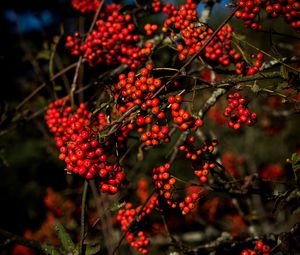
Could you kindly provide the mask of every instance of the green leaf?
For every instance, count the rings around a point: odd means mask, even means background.
[[[292,167],[293,166],[299,163],[300,159],[300,157],[297,153],[293,153],[291,159],[292,163]]]
[[[44,252],[49,255],[60,255],[59,251],[57,251],[55,247],[51,245],[45,244],[44,244],[42,248],[43,248]]]
[[[36,58],[39,59],[43,59],[48,60],[50,59],[51,51],[49,48],[49,46],[45,41],[43,44],[43,49],[38,52]]]
[[[286,81],[289,77],[289,75],[287,69],[284,65],[281,65],[280,69],[280,73],[283,79],[284,78]]]
[[[58,223],[54,224],[54,227],[57,232],[59,238],[61,242],[63,249],[67,252],[74,252],[76,248],[75,249],[75,245],[70,236],[66,231],[62,224]]]
[[[44,49],[40,51],[39,51],[36,57],[37,59],[41,59],[48,60],[50,59],[50,50],[48,49]]]
[[[293,189],[291,193],[289,194],[285,200],[288,202],[290,202],[296,199],[298,199],[299,195],[298,194],[298,190],[297,189]]]
[[[125,206],[126,202],[124,202],[120,203],[116,201],[115,203],[114,201],[114,203],[110,209],[113,213],[114,212],[120,209]]]
[[[282,82],[281,82],[277,85],[277,89],[287,89],[289,87],[289,83],[285,81]]]
[[[294,173],[296,183],[297,182],[299,178],[298,178],[300,167],[300,157],[297,153],[293,153],[291,157],[291,162],[293,171]]]
[[[62,91],[62,86],[58,85],[57,84],[54,88],[55,91]]]
[[[239,39],[237,40],[245,41],[246,40],[246,36],[241,34],[238,34],[234,32],[233,33],[234,38]]]
[[[85,254],[88,255],[93,255],[98,253],[101,249],[101,245],[99,243],[98,245],[92,246],[87,246],[86,249]]]
[[[108,108],[109,106],[110,105],[106,102],[107,103],[102,103],[99,108],[98,106],[92,113],[93,115],[105,108]]]

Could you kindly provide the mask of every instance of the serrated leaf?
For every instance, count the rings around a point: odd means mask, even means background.
[[[74,252],[76,248],[75,249],[75,245],[70,236],[66,231],[62,224],[58,223],[54,224],[54,226],[62,245],[63,249],[67,252]]]

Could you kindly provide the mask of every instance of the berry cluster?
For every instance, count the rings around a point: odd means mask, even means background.
[[[191,129],[195,130],[203,125],[203,121],[202,119],[193,117],[191,114],[182,108],[181,109],[181,104],[183,100],[182,96],[181,95],[178,95],[174,96],[170,96],[167,101],[171,104],[171,108],[172,112],[171,112],[173,119],[174,123],[178,125],[180,130],[183,131],[190,129]]]
[[[124,74],[119,74],[119,82],[115,86],[115,98],[117,101],[117,108],[121,113],[125,113],[129,109],[135,105],[141,106],[141,109],[145,111],[151,108],[151,112],[156,115],[160,114],[159,105],[160,102],[158,98],[151,99],[154,93],[162,86],[162,82],[159,78],[155,78],[151,76],[150,72],[153,68],[153,64],[148,64],[147,66],[141,69],[139,78],[136,78],[137,74],[133,71],[128,73],[127,76]]]
[[[147,23],[144,27],[144,31],[145,30],[147,35],[149,36],[153,35],[154,32],[158,30],[158,25],[154,24]]]
[[[185,60],[187,57],[192,56],[197,53],[200,49],[213,34],[214,30],[203,24],[199,24],[197,16],[196,4],[191,0],[177,9],[173,4],[166,4],[163,9],[163,11],[167,17],[162,30],[167,33],[173,38],[180,38],[181,41],[177,44],[178,56],[181,61]],[[242,55],[235,50],[232,44],[232,38],[233,28],[227,24],[221,29],[204,50],[202,55],[205,60],[214,65],[219,64],[225,67],[230,65],[231,63],[235,65],[237,74],[254,74],[254,70],[251,66],[247,66],[246,61],[242,59]]]
[[[162,3],[161,4],[161,0],[152,0],[152,8],[154,12],[160,12]]]
[[[121,13],[121,5],[112,4],[106,6],[105,10],[101,14],[100,19],[96,21],[96,28],[84,39],[76,32],[73,37],[71,36],[67,37],[66,47],[71,50],[71,55],[80,55],[87,59],[90,65],[93,66],[99,63],[106,63],[107,65],[118,64],[125,64],[134,70],[143,61],[145,60],[145,53],[149,52],[149,47],[146,51],[141,47],[136,44],[139,42],[139,36],[135,32],[135,26],[132,22],[132,16]]]
[[[116,108],[120,113],[124,113],[134,106],[139,106],[141,110],[140,114],[136,118],[135,123],[130,123],[133,130],[136,126],[138,131],[141,135],[141,140],[148,146],[154,146],[160,144],[161,141],[168,143],[170,139],[168,135],[170,129],[165,125],[152,124],[146,131],[144,126],[153,123],[153,118],[150,116],[155,116],[159,120],[164,120],[166,116],[160,105],[161,103],[158,97],[153,97],[154,93],[163,85],[159,78],[155,78],[150,75],[150,71],[154,68],[152,64],[148,64],[147,66],[141,69],[138,79],[135,72],[129,72],[127,76],[124,74],[119,75],[119,82],[115,86],[115,98],[117,103]]]
[[[101,0],[72,0],[71,3],[73,8],[78,11],[84,14],[87,14],[96,12],[101,2]]]
[[[228,94],[227,99],[229,103],[229,105],[225,108],[224,112],[224,116],[229,118],[228,126],[233,129],[238,130],[243,123],[249,126],[253,125],[256,121],[257,120],[256,113],[250,111],[247,106],[247,100],[239,93],[237,92],[233,94]]]
[[[194,174],[199,177],[200,182],[204,183],[208,181],[207,176],[209,174],[209,170],[215,168],[215,164],[206,159],[211,157],[211,152],[212,154],[214,150],[217,145],[217,141],[215,140],[209,141],[205,141],[204,146],[200,147],[200,148],[195,145],[196,140],[195,136],[191,136],[186,139],[186,140],[184,144],[179,146],[179,150],[184,152],[186,156],[186,158],[191,160],[192,162],[192,167],[194,170]]]
[[[173,197],[172,190],[173,189],[176,182],[175,178],[171,176],[170,171],[170,165],[171,164],[167,163],[163,165],[158,167],[153,168],[152,173],[152,179],[156,188],[156,191],[159,196],[163,198],[166,203],[167,204],[171,207],[174,208],[177,206],[177,202],[175,202]]]
[[[167,126],[160,126],[156,124],[155,124],[151,126],[151,129],[145,132],[141,135],[141,141],[145,143],[146,146],[152,146],[159,145],[160,143],[160,141],[165,141],[163,142],[168,143],[170,140],[169,135],[168,137],[169,129]]]
[[[197,16],[197,4],[194,3],[193,0],[187,0],[187,3],[180,6],[179,11],[173,4],[169,3],[168,3],[163,7],[162,11],[166,14],[167,18],[164,23],[163,29],[162,30],[163,32],[167,32],[168,30],[172,30],[173,27],[178,30],[181,29],[185,29],[193,25],[193,22],[197,21],[198,17]]]
[[[244,26],[246,27],[250,27],[254,30],[259,30],[261,29],[261,25],[256,21],[255,20],[256,16],[260,13],[262,7],[263,1],[261,0],[239,0],[238,3],[239,8],[240,6],[240,10],[236,11],[235,16],[240,19],[243,19]]]
[[[195,208],[197,204],[199,196],[199,192],[193,192],[185,197],[182,201],[177,201],[173,198],[176,191],[175,187],[176,179],[171,175],[170,170],[170,165],[171,164],[167,163],[161,166],[153,168],[152,173],[152,179],[154,183],[156,190],[157,195],[158,193],[159,199],[159,206],[165,204],[174,209],[179,205],[180,210],[181,210],[183,215],[188,214],[191,210]]]
[[[259,239],[256,243],[255,248],[254,250],[248,249],[243,250],[241,253],[241,255],[257,255],[262,253],[264,255],[270,255],[270,246],[266,245],[260,240]]]
[[[199,195],[199,194],[194,192],[190,195],[185,197],[184,201],[179,203],[179,207],[181,210],[183,215],[184,215],[188,214],[191,210],[195,208],[196,204],[198,203]]]
[[[253,65],[253,66],[250,67],[247,72],[247,75],[252,75],[258,72],[261,66],[262,66],[264,55],[260,52],[256,54],[252,54],[250,55],[251,59],[256,59]]]
[[[235,13],[235,16],[240,19],[242,19],[245,27],[250,27],[254,30],[261,30],[262,26],[258,20],[258,16],[263,8],[268,13],[270,17],[274,18],[278,17],[282,15],[287,23],[291,25],[298,32],[300,32],[300,2],[296,0],[275,0],[270,1],[270,0],[266,1],[258,0],[239,0],[238,3],[240,10]]]
[[[50,132],[54,134],[56,143],[59,148],[60,153],[59,158],[65,161],[67,171],[70,173],[80,174],[83,178],[90,179],[95,178],[99,183],[102,192],[107,192],[111,194],[116,194],[120,186],[125,177],[122,167],[118,163],[109,162],[108,158],[114,156],[112,152],[109,156],[107,152],[112,151],[111,145],[109,142],[102,146],[98,141],[98,133],[107,123],[105,114],[102,113],[98,114],[98,118],[92,121],[92,115],[86,108],[86,104],[80,104],[80,106],[73,114],[73,109],[71,106],[67,106],[69,100],[59,99],[49,105],[45,118]]]
[[[118,213],[117,220],[120,224],[122,232],[126,232],[125,236],[131,247],[132,247],[139,252],[143,254],[148,254],[148,250],[147,248],[150,242],[146,235],[143,231],[133,232],[131,229],[132,224],[136,221],[136,222],[140,222],[146,215],[151,213],[155,206],[157,202],[157,196],[153,195],[150,200],[144,207],[140,206],[134,209],[132,203],[126,203],[125,207],[119,210]]]

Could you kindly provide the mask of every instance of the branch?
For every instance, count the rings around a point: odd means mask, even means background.
[[[260,52],[261,52],[267,56],[273,59],[284,66],[298,73],[300,73],[300,70],[293,67],[289,65],[288,65],[281,60],[282,59],[277,58],[266,52],[258,48],[250,43],[246,41],[241,40],[236,37],[234,37],[234,39],[249,46],[250,47]]]
[[[0,236],[5,238],[4,244],[6,245],[9,244],[19,244],[33,249],[41,253],[42,254],[48,254],[46,248],[44,248],[42,244],[38,241],[30,239],[25,238],[22,236],[17,235],[2,229],[0,229]]]
[[[41,90],[47,85],[47,82],[44,82],[29,95],[21,102],[16,106],[16,110],[18,110],[25,104]],[[77,63],[73,63],[62,70],[53,76],[49,81],[53,81],[57,78],[64,74],[75,67],[76,67]]]
[[[88,182],[86,179],[84,182],[82,198],[81,209],[81,223],[80,234],[79,251],[79,255],[82,255],[84,250],[83,244],[85,237],[85,211],[87,195],[88,186]]]
[[[179,71],[172,76],[171,76],[170,80],[167,81],[165,85],[160,88],[151,98],[153,98],[155,97],[164,89],[177,78],[180,74],[185,73],[185,71],[186,67],[190,65],[196,58],[201,55],[204,50],[208,45],[214,38],[218,33],[227,23],[234,15],[235,13],[239,8],[240,7],[236,7],[230,14],[219,26],[207,40],[198,51],[197,53],[190,58],[189,59],[179,70]]]

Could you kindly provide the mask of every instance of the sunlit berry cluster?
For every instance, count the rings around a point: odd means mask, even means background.
[[[98,8],[101,2],[101,0],[72,0],[71,3],[73,8],[78,11],[84,14],[95,13]]]
[[[296,0],[277,0],[273,1],[267,0],[269,1],[255,0],[239,0],[237,5],[241,8],[235,14],[236,18],[242,19],[245,27],[250,27],[254,30],[261,30],[262,26],[259,20],[259,16],[264,9],[269,15],[269,17],[274,18],[278,17],[282,15],[287,23],[298,32],[300,32],[300,2]]]
[[[215,140],[209,141],[205,141],[204,145],[202,146],[197,146],[196,144],[196,140],[195,136],[189,136],[183,144],[179,146],[179,150],[185,153],[186,158],[192,161],[192,167],[194,171],[194,174],[199,177],[200,182],[204,183],[207,182],[208,178],[207,177],[210,171],[210,170],[215,168],[215,164],[212,160],[212,154],[214,150],[217,145],[217,141]]]
[[[198,6],[191,0],[185,4],[181,5],[178,10],[173,4],[166,4],[162,10],[166,14],[167,18],[164,23],[163,32],[167,33],[173,40],[177,41],[177,49],[179,53],[178,58],[182,61],[196,54],[211,36],[214,32],[214,30],[206,25],[198,22],[198,16],[196,8]],[[248,65],[241,54],[237,52],[232,43],[233,29],[230,25],[225,25],[205,48],[201,56],[207,61],[212,64],[219,65],[226,67],[231,64],[235,65],[237,74],[253,74],[259,70],[255,69]]]
[[[96,26],[86,38],[81,37],[78,32],[73,35],[67,37],[66,47],[71,50],[71,55],[82,56],[88,61],[91,66],[93,66],[99,63],[105,63],[109,65],[116,64],[125,64],[134,69],[138,67],[142,61],[144,61],[147,53],[151,52],[150,44],[145,45],[148,50],[143,50],[144,48],[137,45],[140,40],[138,34],[134,31],[136,30],[135,26],[132,22],[132,17],[128,14],[123,14],[121,11],[121,5],[113,4],[106,6],[100,17],[96,22]]]
[[[135,72],[129,72],[127,75],[123,74],[119,75],[119,81],[115,86],[116,93],[115,91],[116,108],[120,113],[124,113],[134,106],[140,107],[141,111],[134,123],[130,123],[129,125],[133,125],[141,135],[141,141],[145,143],[148,146],[154,146],[159,144],[162,142],[168,143],[170,139],[168,135],[169,129],[167,125],[158,123],[164,121],[166,117],[165,113],[162,108],[161,110],[162,104],[158,97],[153,97],[154,93],[163,85],[159,78],[155,78],[150,74],[153,67],[152,64],[148,64],[146,67],[141,69],[139,77]],[[153,116],[158,120],[153,125]]]
[[[193,117],[189,112],[182,108],[181,109],[181,104],[183,100],[183,98],[180,94],[175,96],[170,96],[168,99],[169,104],[170,102],[171,108],[171,112],[173,119],[174,123],[177,124],[180,130],[183,131],[188,130],[186,129],[191,129],[195,130],[203,125],[203,121],[202,119]]]
[[[261,254],[266,255],[270,255],[270,253],[271,249],[269,245],[264,244],[261,240],[258,240],[256,243],[255,248],[254,250],[250,249],[246,249],[241,252],[241,255],[257,255]]]
[[[78,174],[87,179],[95,178],[98,182],[102,192],[113,194],[117,193],[120,186],[125,177],[121,166],[117,163],[108,161],[109,158],[114,158],[115,156],[113,151],[109,142],[104,145],[100,144],[98,140],[98,132],[107,124],[106,115],[102,113],[98,114],[97,118],[93,122],[91,117],[92,113],[87,110],[85,104],[80,104],[80,107],[76,111],[70,106],[68,106],[68,99],[59,99],[49,105],[45,117],[46,122],[51,133],[54,134],[56,144],[59,148],[60,153],[59,158],[66,162],[66,170],[70,173]]]
[[[152,212],[156,205],[157,201],[157,196],[155,195],[150,198],[150,201],[144,206],[139,206],[136,208],[134,208],[132,203],[126,203],[124,207],[118,211],[117,220],[119,222],[121,231],[125,233],[125,239],[129,242],[130,246],[139,252],[143,254],[148,254],[148,248],[150,241],[146,234],[142,231],[135,231],[131,230],[132,224],[140,222],[144,217]]]
[[[117,108],[121,113],[125,113],[129,109],[135,105],[141,106],[141,109],[145,111],[151,108],[151,110],[155,115],[160,113],[158,106],[160,102],[158,98],[152,98],[153,94],[162,86],[161,80],[152,76],[150,71],[154,68],[152,64],[148,64],[146,67],[141,69],[139,78],[136,72],[129,72],[127,75],[123,74],[119,74],[119,82],[115,86],[115,98],[117,101]]]
[[[240,128],[242,124],[245,124],[249,126],[253,125],[256,122],[257,118],[256,113],[250,111],[247,106],[247,100],[238,92],[232,94],[228,94],[227,98],[229,105],[225,108],[224,112],[224,116],[228,118],[229,118],[228,126],[231,128],[236,130]]]

